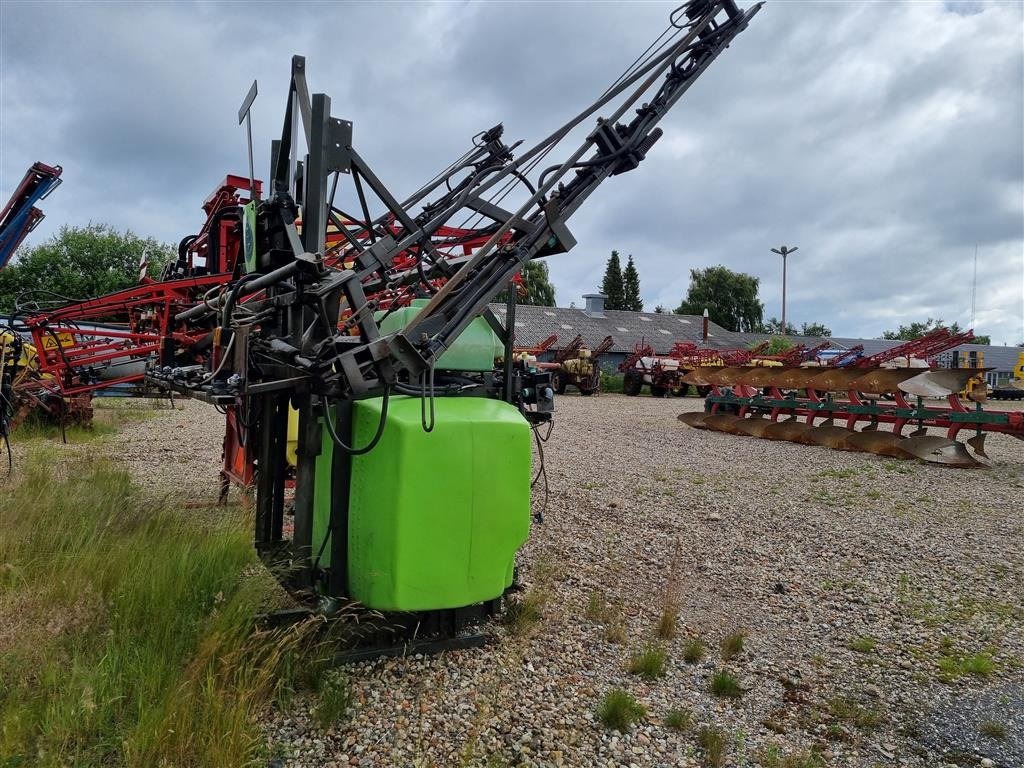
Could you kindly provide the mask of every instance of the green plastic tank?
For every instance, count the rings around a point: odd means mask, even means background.
[[[348,532],[348,576],[350,596],[372,609],[386,611],[418,611],[463,607],[499,597],[512,582],[515,554],[529,536],[531,453],[529,425],[514,406],[498,400],[475,397],[435,398],[435,427],[429,434],[422,429],[420,399],[392,396],[385,430],[379,443],[369,454],[353,457]],[[314,542],[322,541],[328,530],[332,444],[325,429],[323,451],[318,459],[314,519]],[[382,399],[369,399],[354,403],[354,445],[366,445],[378,428]],[[329,566],[329,544],[320,563]]]
[[[503,347],[498,337],[483,317],[476,317],[466,328],[446,351],[438,358],[435,368],[443,370],[472,371],[489,371],[493,369],[495,359],[503,354]],[[412,320],[428,302],[428,299],[414,299],[409,306],[397,309],[380,323],[381,334],[388,334],[400,330]],[[377,313],[378,321],[385,313]]]

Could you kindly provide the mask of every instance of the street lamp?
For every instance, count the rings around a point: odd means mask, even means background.
[[[782,304],[781,331],[782,335],[787,335],[786,314],[786,264],[787,256],[797,251],[798,247],[789,247],[784,245],[779,248],[771,248],[771,251],[782,256],[783,264]]]

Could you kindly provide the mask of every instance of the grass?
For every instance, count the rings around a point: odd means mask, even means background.
[[[725,760],[727,741],[726,734],[722,729],[712,726],[705,726],[698,731],[697,740],[703,754],[704,763],[711,768],[717,768],[723,765]]]
[[[850,642],[849,647],[852,650],[859,653],[868,654],[872,653],[876,650],[877,642],[873,637],[867,636],[863,636],[854,639]]]
[[[126,400],[111,398],[99,398],[93,401],[93,417],[89,425],[67,424],[62,433],[69,443],[73,444],[93,441],[114,434],[127,424],[156,417],[155,401],[137,400]],[[62,440],[61,426],[33,411],[13,432],[12,439],[19,442],[33,440]]]
[[[687,709],[670,709],[665,715],[663,722],[666,728],[677,731],[685,731],[692,727],[693,721],[693,714],[691,710]]]
[[[758,752],[756,756],[756,763],[763,768],[826,768],[827,764],[821,754],[814,748],[787,753],[783,753],[779,747],[772,745]]]
[[[587,605],[585,609],[585,617],[591,621],[602,621],[606,615],[608,610],[608,606],[607,601],[602,592],[594,591],[589,595]]]
[[[624,376],[602,372],[601,375],[601,391],[609,393],[622,393]]]
[[[544,590],[534,587],[527,591],[521,598],[508,601],[502,621],[510,634],[516,637],[526,637],[532,634],[543,619],[543,609],[547,601],[547,595]]]
[[[646,717],[646,708],[638,702],[632,694],[621,688],[614,688],[606,694],[599,707],[596,714],[601,723],[608,728],[624,732],[630,729],[634,723]]]
[[[683,656],[685,662],[689,664],[695,664],[703,660],[706,654],[707,648],[704,642],[699,638],[693,638],[687,641],[684,647]]]
[[[352,692],[348,679],[342,672],[333,671],[324,675],[320,681],[318,693],[318,701],[313,713],[318,724],[325,729],[343,720],[347,714],[352,704]]]
[[[988,677],[995,671],[995,662],[993,656],[987,652],[979,652],[969,655],[961,655],[953,654],[951,646],[946,649],[949,653],[940,657],[938,664],[941,676],[947,680],[953,680],[969,674],[981,677]]]
[[[845,696],[837,696],[827,700],[828,711],[834,719],[851,724],[863,730],[872,730],[878,727],[885,719],[882,713],[878,708],[864,706],[851,697]]]
[[[721,658],[725,661],[730,661],[741,653],[744,649],[746,636],[745,632],[741,631],[737,631],[727,636],[721,641],[720,646]]]
[[[631,658],[628,668],[631,673],[652,681],[664,676],[667,658],[667,653],[664,647],[655,645],[649,645]]]
[[[980,723],[979,728],[979,732],[983,735],[996,740],[1002,741],[1007,738],[1007,729],[1003,723],[995,720],[987,720]]]
[[[711,679],[709,688],[712,694],[720,698],[739,699],[743,694],[743,689],[738,679],[727,671],[721,670],[714,673]]]
[[[0,562],[7,577],[0,582],[0,614],[14,618],[0,628],[0,751],[10,765],[75,766],[195,765],[250,766],[266,748],[256,719],[292,686],[310,635],[309,625],[271,631],[258,629],[254,621],[270,594],[270,577],[257,567],[246,522],[228,509],[205,521],[145,503],[125,472],[102,460],[65,461],[58,476],[53,455],[37,451],[25,461],[25,478],[0,496]]]
[[[655,630],[656,635],[663,640],[671,640],[677,635],[678,612],[675,606],[667,604],[663,608],[657,624]]]

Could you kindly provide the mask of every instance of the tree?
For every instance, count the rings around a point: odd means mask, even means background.
[[[667,309],[662,305],[661,306],[660,304],[655,307],[654,312],[658,314],[662,314],[667,313]]]
[[[794,343],[782,336],[776,336],[769,340],[768,347],[761,353],[768,356],[780,355],[794,348]],[[758,347],[760,343],[752,343],[750,346],[751,349]]]
[[[700,270],[691,270],[691,281],[687,295],[678,308],[674,310],[676,314],[702,315],[705,308],[709,311],[710,320],[730,331],[739,332],[753,332],[762,326],[764,305],[758,300],[759,279],[746,274],[734,272],[721,265]]]
[[[805,336],[826,337],[832,337],[832,330],[820,323],[805,323],[802,324],[801,331],[801,335]]]
[[[640,283],[638,273],[635,267],[632,255],[628,256],[627,264],[622,273],[622,278],[624,290],[624,304],[623,309],[630,311],[639,312],[643,311],[643,302],[640,295]]]
[[[613,250],[608,260],[600,291],[606,297],[604,307],[611,310],[621,310],[625,308],[625,290],[618,252]]]
[[[783,329],[781,320],[775,317],[772,317],[760,326],[759,332],[780,335],[794,335],[798,332],[795,326],[787,321],[785,330]]]
[[[555,306],[555,288],[550,281],[547,263],[537,260],[526,262],[520,273],[522,284],[517,300],[518,304],[551,307]],[[502,291],[493,301],[502,302],[507,301],[507,292]]]
[[[59,232],[40,245],[18,251],[16,260],[0,271],[0,311],[11,312],[18,297],[31,291],[45,291],[51,294],[32,297],[43,301],[88,299],[135,285],[139,282],[139,264],[143,253],[147,255],[149,275],[155,275],[167,261],[175,257],[175,248],[152,238],[143,239],[128,231],[121,233],[104,224],[91,224],[85,227],[62,227]]]

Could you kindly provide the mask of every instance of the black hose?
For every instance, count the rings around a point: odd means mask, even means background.
[[[358,449],[347,445],[340,438],[335,429],[329,407],[326,401],[323,401],[323,409],[324,421],[333,443],[346,454],[353,456],[363,455],[373,450],[381,439],[386,425],[390,395],[390,389],[386,388],[383,395],[380,420],[375,435],[367,445]]]

